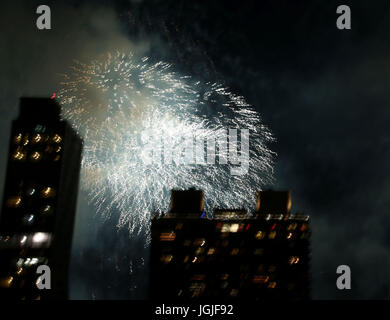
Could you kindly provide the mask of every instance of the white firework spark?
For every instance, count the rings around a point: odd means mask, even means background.
[[[268,149],[267,144],[274,139],[267,127],[262,124],[259,114],[240,96],[235,95],[219,84],[194,82],[191,78],[180,76],[171,70],[171,65],[162,62],[150,63],[147,58],[137,59],[132,54],[114,53],[86,64],[76,62],[70,73],[66,75],[58,96],[63,108],[63,117],[70,121],[84,139],[84,147],[82,167],[82,187],[88,191],[91,199],[100,214],[107,216],[114,212],[119,212],[120,216],[118,226],[128,225],[131,232],[148,234],[151,213],[155,211],[166,211],[169,204],[170,189],[186,189],[192,187],[203,190],[205,194],[205,211],[211,214],[213,207],[243,207],[249,209],[255,205],[256,192],[265,183],[269,183],[272,179],[274,153]],[[198,165],[157,162],[146,164],[144,160],[146,145],[140,142],[140,137],[146,132],[150,133],[172,143],[177,143],[179,137],[200,134],[207,136],[214,136],[227,129],[248,129],[250,135],[249,170],[246,175],[234,176],[230,174],[231,164]],[[148,148],[159,149],[161,145],[149,145]]]

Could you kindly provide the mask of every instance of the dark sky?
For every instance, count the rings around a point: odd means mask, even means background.
[[[293,194],[293,211],[302,211],[312,216],[312,251],[313,299],[390,299],[390,237],[387,231],[390,226],[389,208],[390,174],[389,126],[390,118],[390,3],[386,1],[304,1],[284,0],[219,2],[174,0],[132,1],[98,1],[81,3],[77,1],[45,1],[52,8],[53,30],[37,32],[35,25],[37,2],[9,1],[3,5],[0,15],[0,56],[2,63],[0,78],[0,105],[2,116],[0,121],[1,175],[3,181],[11,118],[16,117],[18,98],[22,95],[51,95],[58,86],[57,74],[63,72],[73,59],[86,59],[111,50],[131,50],[173,63],[176,69],[206,81],[222,81],[236,93],[242,95],[261,113],[264,123],[270,127],[278,141],[270,146],[277,154],[275,169],[275,184],[269,187],[277,189],[291,189]],[[89,288],[103,276],[98,273],[90,273],[86,267],[81,270],[86,255],[91,265],[98,262],[97,254],[104,255],[118,242],[118,253],[126,251],[125,235],[107,235],[109,228],[96,226],[96,219],[80,193],[72,271],[78,284],[73,286],[73,298],[126,297],[127,287],[121,287],[121,293],[91,293]],[[352,291],[336,290],[336,267],[342,264],[350,265],[352,272]],[[342,4],[350,5],[352,13],[352,30],[337,30],[336,25],[336,7]],[[143,290],[133,289],[132,297],[143,297]],[[142,256],[142,244],[135,245],[137,256]]]

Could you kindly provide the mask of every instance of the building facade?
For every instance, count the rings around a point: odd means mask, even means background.
[[[13,121],[10,139],[7,169],[0,223],[0,294],[2,298],[31,299],[51,298],[56,299],[67,298],[68,272],[78,189],[82,147],[82,141],[68,123],[60,119],[60,107],[55,100],[43,98],[21,98],[19,117]],[[38,289],[36,284],[40,281],[36,268],[40,265],[46,265],[50,267],[51,290]]]
[[[217,299],[232,300],[239,299],[257,301],[274,299],[293,300],[304,300],[310,298],[309,264],[310,260],[310,232],[308,216],[290,214],[291,196],[289,192],[263,191],[258,194],[256,212],[250,215],[243,209],[215,209],[213,218],[209,219],[203,211],[203,199],[199,201],[200,191],[190,190],[188,191],[173,191],[171,199],[171,209],[169,213],[160,217],[155,217],[152,222],[151,267],[150,291],[152,299],[165,298],[189,300],[194,299]],[[190,210],[176,210],[175,202],[179,202],[177,198],[194,198]]]

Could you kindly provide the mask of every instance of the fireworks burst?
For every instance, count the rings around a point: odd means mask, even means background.
[[[235,95],[219,84],[194,82],[191,78],[180,76],[174,72],[169,64],[161,62],[151,63],[147,58],[137,59],[131,54],[115,53],[86,64],[76,62],[69,74],[64,75],[65,79],[58,97],[63,107],[63,117],[67,119],[84,139],[84,147],[82,167],[82,187],[86,189],[99,214],[106,216],[119,211],[118,227],[128,225],[132,233],[148,232],[151,213],[155,211],[166,211],[169,204],[170,189],[185,189],[194,187],[205,191],[205,211],[211,214],[214,207],[244,207],[249,209],[254,206],[257,189],[272,179],[272,161],[274,154],[266,145],[273,140],[271,132],[261,122],[259,114],[240,96]],[[249,169],[247,175],[231,175],[232,164],[223,164],[205,165],[159,161],[145,162],[146,150],[159,150],[162,144],[168,142],[172,145],[177,145],[182,137],[193,135],[208,137],[216,136],[229,129],[248,129],[250,134],[249,147]],[[148,136],[159,137],[160,140],[146,141],[142,138],[146,132]]]

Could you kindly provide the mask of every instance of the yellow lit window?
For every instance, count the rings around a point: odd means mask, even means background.
[[[161,262],[162,262],[166,264],[170,263],[172,261],[173,257],[173,255],[164,255],[160,258]]]
[[[290,232],[290,233],[287,234],[287,239],[292,239],[293,235],[294,234]]]
[[[176,236],[175,232],[171,231],[173,232],[163,233],[161,233],[160,236],[160,241],[174,241],[176,237]]]
[[[267,283],[269,280],[269,276],[260,275],[256,275],[255,277],[254,275],[253,282],[256,283]]]
[[[203,253],[204,252],[204,248],[197,248],[196,252],[195,250],[195,255],[199,255]]]
[[[213,255],[215,252],[215,248],[209,248],[208,253],[207,251],[207,255]]]
[[[42,191],[41,193],[44,198],[50,198],[55,196],[56,192],[52,187],[45,187]]]
[[[19,147],[18,148],[14,153],[12,156],[13,160],[19,160],[17,161],[24,160],[26,157],[26,152],[22,152],[24,151]]]
[[[41,134],[38,133],[34,135],[32,139],[32,143],[37,143],[41,142],[42,138]]]
[[[234,256],[237,255],[238,255],[239,251],[239,248],[233,248],[230,254]]]
[[[42,156],[40,152],[35,151],[35,152],[32,153],[30,157],[31,160],[33,161],[37,161],[41,160]]]
[[[273,232],[270,232],[268,237],[270,238],[268,239],[275,239],[276,237],[276,231],[271,231]]]
[[[15,144],[19,144],[22,140],[22,134],[20,133],[18,134],[14,137],[14,142]]]
[[[54,141],[52,142],[59,143],[62,141],[61,135],[60,137],[58,134],[55,134],[52,139]]]
[[[226,223],[225,222],[222,226],[221,232],[225,233],[223,232],[229,232],[230,230],[230,224]]]
[[[266,234],[264,231],[258,231],[255,236],[256,239],[259,240],[264,239],[264,238]]]
[[[291,256],[289,259],[289,261],[288,261],[290,265],[297,264],[299,261],[299,257],[295,256]]]
[[[206,242],[207,241],[203,238],[199,238],[194,241],[194,246],[204,246]]]
[[[237,232],[239,228],[239,224],[235,223],[233,224],[231,224],[230,227],[230,232],[235,233]]]
[[[287,230],[290,231],[294,231],[297,227],[297,223],[292,223],[288,225]]]
[[[274,281],[273,281],[268,284],[268,288],[274,289],[275,287],[276,289],[277,283]]]
[[[8,288],[11,287],[14,279],[12,276],[10,276],[0,279],[0,287],[4,288]]]
[[[29,135],[28,134],[24,137],[23,144],[24,146],[28,145],[29,141]]]
[[[16,196],[14,197],[10,197],[7,201],[7,206],[9,207],[13,207],[15,208],[20,206],[21,205],[21,201],[22,201],[20,196]]]
[[[239,291],[238,289],[232,289],[230,292],[230,296],[236,297],[238,295]]]

